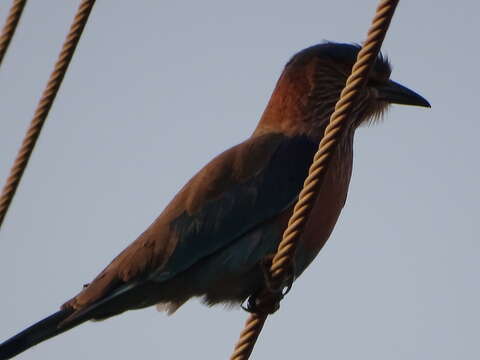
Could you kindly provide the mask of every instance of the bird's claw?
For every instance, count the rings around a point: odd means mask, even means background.
[[[290,264],[285,281],[280,286],[274,282],[271,276],[270,271],[271,266],[274,255],[267,255],[261,262],[261,267],[264,280],[263,284],[265,288],[247,298],[246,303],[241,305],[242,309],[250,313],[272,314],[280,308],[280,302],[283,298],[291,289],[293,284],[295,273],[295,266],[293,262]]]
[[[261,292],[250,296],[246,301],[246,303],[241,305],[242,309],[250,313],[261,314],[272,314],[276,312],[280,307],[280,302],[283,298],[283,294],[279,293],[274,294],[267,291],[263,291]]]
[[[263,258],[261,264],[262,271],[264,279],[265,288],[271,293],[281,293],[283,297],[284,295],[288,294],[292,287],[295,277],[295,264],[292,260],[289,264],[288,269],[286,273],[287,275],[283,282],[279,286],[273,281],[270,270],[274,256],[274,254],[270,254]]]

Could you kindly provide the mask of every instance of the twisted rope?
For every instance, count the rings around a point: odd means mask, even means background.
[[[0,199],[0,228],[1,226],[17,188],[44,123],[58,91],[68,67],[88,18],[96,0],[83,0],[80,5],[75,16],[52,73],[51,74],[45,89],[38,104],[32,120],[23,141],[1,194]]]
[[[18,23],[20,19],[25,5],[27,0],[14,0],[11,7],[7,18],[1,33],[0,38],[0,66],[2,62],[6,52],[15,32]]]
[[[375,16],[368,32],[367,39],[358,54],[356,62],[337,103],[313,161],[298,200],[273,260],[270,270],[273,287],[282,288],[296,249],[297,240],[301,235],[311,210],[314,205],[317,194],[333,153],[345,128],[348,119],[359,94],[364,88],[370,71],[375,61],[384,39],[399,0],[382,0],[377,8]],[[233,352],[230,360],[247,360],[253,350],[256,341],[262,329],[268,314],[252,314],[248,319]]]

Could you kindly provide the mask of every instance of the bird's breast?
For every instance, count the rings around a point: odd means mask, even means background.
[[[345,204],[352,171],[353,157],[353,137],[344,140],[338,147],[336,152],[331,160],[313,208],[308,220],[302,236],[299,257],[297,261],[302,268],[306,267],[318,253],[327,241],[337,221],[342,209]]]

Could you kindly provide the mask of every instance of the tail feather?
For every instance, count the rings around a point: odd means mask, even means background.
[[[57,326],[73,313],[71,309],[63,309],[40,321],[4,342],[5,343],[0,344],[0,360],[4,360],[9,359],[37,344],[43,341],[55,336],[76,326],[87,320],[88,319],[83,319],[69,323],[65,326],[61,327]]]
[[[65,308],[36,323],[18,334],[9,339],[0,345],[0,360],[4,360],[9,359],[37,344],[71,329],[89,320],[102,320],[111,316],[116,315],[128,309],[128,304],[138,302],[138,298],[141,294],[131,291],[141,285],[146,283],[137,282],[133,282],[120,287],[107,296],[82,310],[76,310],[69,308]]]

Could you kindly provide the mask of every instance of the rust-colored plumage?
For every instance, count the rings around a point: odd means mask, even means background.
[[[292,58],[285,68],[257,127],[250,138],[217,156],[188,182],[147,230],[119,255],[88,285],[78,294],[63,305],[61,310],[0,345],[0,360],[9,358],[40,342],[90,319],[104,319],[128,310],[154,305],[171,313],[192,297],[199,296],[208,304],[223,302],[239,303],[261,291],[265,285],[262,270],[262,260],[274,252],[286,227],[292,208],[307,174],[310,163],[358,52],[357,45],[326,43],[303,50]],[[380,56],[349,124],[349,128],[338,147],[321,187],[318,198],[299,245],[295,258],[295,278],[301,274],[327,241],[345,203],[352,170],[354,133],[358,126],[381,113],[391,103],[429,106],[428,102],[416,93],[390,80],[390,67],[386,59]]]

